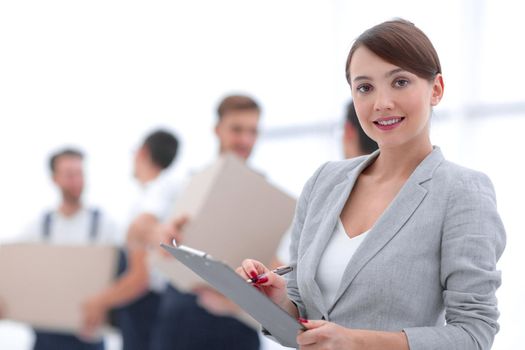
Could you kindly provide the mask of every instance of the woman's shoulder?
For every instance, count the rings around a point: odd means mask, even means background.
[[[314,192],[319,193],[319,192],[323,193],[327,191],[331,191],[335,185],[347,180],[350,173],[368,159],[370,156],[363,156],[345,160],[327,162],[320,166],[310,178],[305,186],[307,188]]]
[[[343,177],[347,176],[348,172],[356,168],[368,159],[370,155],[364,155],[358,157],[346,159],[345,160],[333,161],[326,162],[321,168],[320,175],[329,176],[334,178]]]
[[[436,170],[434,177],[444,183],[456,189],[467,190],[476,190],[489,189],[491,192],[493,186],[489,177],[483,172],[469,168],[447,160],[444,160],[440,166]]]

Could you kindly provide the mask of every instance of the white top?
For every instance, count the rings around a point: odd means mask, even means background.
[[[285,265],[289,265],[291,258],[290,254],[291,236],[292,231],[290,226],[287,230],[282,237],[280,241],[279,245],[277,249],[276,256],[279,260],[279,261]]]
[[[317,271],[316,280],[321,290],[324,300],[326,306],[330,305],[334,300],[339,287],[344,272],[350,260],[370,230],[368,230],[353,238],[348,236],[340,219],[339,219],[328,244],[321,258]]]
[[[150,214],[157,218],[158,222],[165,222],[170,219],[174,209],[174,205],[179,196],[181,185],[173,176],[172,172],[163,171],[153,180],[143,185],[139,194],[131,208],[128,222],[130,225],[137,216],[144,214]],[[150,282],[149,280],[150,290],[158,292],[163,292],[167,285],[167,280],[160,271],[152,267],[150,269]]]
[[[15,238],[18,241],[34,243],[44,243],[67,245],[104,244],[115,245],[120,244],[119,239],[120,233],[116,224],[104,211],[99,212],[96,236],[94,240],[91,238],[90,233],[92,217],[92,210],[83,207],[77,212],[70,216],[66,216],[56,210],[52,210],[49,235],[46,239],[43,232],[45,212],[29,224],[22,232],[20,236]]]
[[[175,202],[178,197],[181,186],[180,181],[176,180],[171,172],[163,171],[154,179],[143,185],[139,194],[131,207],[129,218],[129,225],[138,216],[142,214],[150,214],[156,217],[160,222],[164,222],[169,219],[173,212]]]

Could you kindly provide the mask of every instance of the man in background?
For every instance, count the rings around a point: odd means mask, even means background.
[[[206,350],[222,349],[235,350],[254,350],[259,349],[259,337],[257,332],[234,317],[239,310],[231,301],[210,288],[199,288],[196,295],[181,293],[170,285],[163,297],[159,313],[159,321],[155,328],[151,350],[177,349]],[[219,142],[219,154],[230,152],[247,161],[251,154],[258,135],[258,128],[261,110],[257,102],[248,96],[240,95],[231,95],[223,99],[217,108],[218,120],[214,130]],[[176,231],[180,231],[185,221],[182,219],[174,223]],[[171,237],[173,232],[164,235],[164,241],[170,241],[165,237]]]
[[[353,101],[351,101],[346,105],[345,118],[343,128],[342,146],[345,159],[366,155],[371,153],[378,149],[377,143],[366,135],[359,122],[354,105]],[[289,248],[291,241],[291,233],[289,229],[280,241],[280,243],[274,260],[271,265],[272,268],[276,268],[280,266],[287,265],[290,261],[290,255]]]
[[[345,159],[353,158],[371,153],[378,149],[377,143],[367,136],[360,124],[356,112],[353,101],[350,101],[346,108],[343,136],[342,142],[344,155]]]
[[[116,245],[118,241],[117,236],[118,232],[115,224],[107,215],[102,213],[100,209],[86,207],[82,201],[82,195],[84,188],[83,154],[78,149],[66,148],[52,155],[49,161],[49,165],[53,182],[60,192],[61,200],[57,208],[51,209],[40,216],[24,230],[19,240],[28,242],[71,245],[102,244]],[[33,349],[38,350],[54,350],[58,349],[79,350],[104,350],[104,344],[100,338],[92,341],[80,338],[76,335],[50,332],[35,329],[35,341]]]
[[[136,241],[134,237],[138,236],[145,237],[155,236],[155,232],[170,215],[178,193],[178,187],[168,169],[175,160],[179,146],[178,139],[171,133],[165,130],[158,130],[149,134],[134,155],[134,175],[141,187],[141,192],[132,208],[127,232],[126,255],[120,269],[121,275],[110,287],[89,299],[86,303],[85,331],[89,334],[102,324],[109,310],[116,308],[114,318],[117,325],[121,330],[123,342],[123,350],[147,350],[150,342],[152,330],[155,325],[160,299],[166,287],[166,281],[156,271],[149,268],[147,261],[148,247]]]

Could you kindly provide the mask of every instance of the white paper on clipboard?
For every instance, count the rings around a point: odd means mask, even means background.
[[[183,246],[175,247],[163,244],[161,246],[182,263],[206,281],[218,291],[233,301],[257,321],[281,344],[285,346],[296,348],[298,347],[296,340],[297,332],[305,328],[294,318],[242,278],[230,267],[224,263],[214,259],[205,253]]]

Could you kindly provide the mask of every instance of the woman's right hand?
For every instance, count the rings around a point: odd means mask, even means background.
[[[247,259],[243,261],[241,266],[236,269],[237,273],[246,280],[250,279],[254,280],[253,285],[270,298],[275,303],[285,309],[290,302],[287,295],[286,284],[286,280],[281,276],[274,273],[258,260]]]

